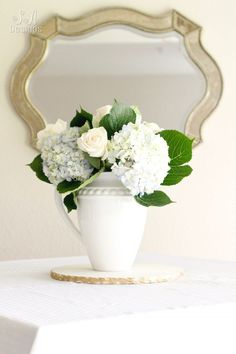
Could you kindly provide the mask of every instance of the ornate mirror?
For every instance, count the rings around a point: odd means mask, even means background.
[[[201,125],[218,104],[222,90],[222,81],[220,72],[215,62],[203,48],[200,41],[201,27],[174,11],[168,13],[160,17],[153,17],[130,9],[108,8],[74,20],[67,20],[60,17],[52,18],[40,27],[41,31],[30,35],[30,48],[15,70],[11,83],[11,99],[17,111],[30,127],[33,145],[38,131],[44,128],[45,123],[53,123],[59,118],[70,121],[80,105],[90,112],[94,112],[97,107],[112,103],[114,98],[123,103],[137,105],[140,109],[145,120],[156,122],[163,128],[180,130],[195,139],[195,145],[201,141]]]

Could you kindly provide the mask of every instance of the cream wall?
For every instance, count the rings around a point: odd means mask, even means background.
[[[1,53],[0,58],[1,122],[0,137],[1,147],[0,151],[1,171],[0,176],[1,186],[0,209],[0,260],[8,259],[73,255],[79,254],[82,250],[80,245],[69,228],[61,218],[55,206],[52,187],[36,180],[25,164],[32,160],[36,152],[28,144],[29,135],[26,125],[18,118],[9,101],[8,90],[10,73],[15,64],[24,51],[26,35],[10,33],[9,27],[13,22],[12,17],[22,9],[29,11],[37,10],[39,21],[45,20],[49,16],[56,13],[66,17],[75,17],[96,8],[108,6],[121,6],[132,7],[153,14],[159,14],[173,7],[204,27],[202,42],[217,61],[222,71],[224,80],[224,93],[219,107],[204,125],[203,134],[204,143],[195,149],[192,165],[194,169],[194,174],[183,183],[171,189],[170,196],[179,203],[160,209],[150,210],[144,241],[142,246],[142,250],[167,254],[236,260],[236,189],[235,142],[236,120],[235,108],[236,96],[236,48],[235,44],[236,30],[235,20],[236,4],[233,0],[218,1],[206,0],[137,0],[133,1],[127,0],[96,0],[73,0],[43,0],[32,3],[32,0],[10,0],[4,5],[1,1],[0,18],[0,33]]]

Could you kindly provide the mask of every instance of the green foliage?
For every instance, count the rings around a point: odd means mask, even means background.
[[[191,174],[192,170],[192,168],[188,165],[184,165],[182,166],[174,166],[169,170],[168,174],[165,178],[162,184],[163,185],[174,185],[180,182],[183,178],[188,176]]]
[[[75,194],[73,192],[65,196],[65,199],[64,197],[63,202],[67,209],[67,210],[69,214],[72,210],[76,210],[77,209],[77,205],[75,199],[76,201],[75,197],[76,198]]]
[[[79,132],[80,136],[84,133],[89,132],[87,131],[91,128],[90,127],[88,123],[87,121],[81,128],[80,126]]]
[[[63,182],[59,183],[64,187],[60,187],[60,191],[61,190],[64,188],[64,190],[68,191],[72,191],[73,189],[73,192],[69,194],[65,197],[63,201],[68,211],[68,214],[71,210],[76,209],[77,209],[76,199],[75,199],[78,192],[80,190],[90,184],[104,171],[104,167],[102,167],[99,171],[93,174],[90,178],[86,180],[82,183],[80,181],[80,186],[79,184],[77,188],[75,184],[74,185],[75,188],[72,189],[73,185],[71,183],[71,186],[67,188],[66,183],[63,186],[62,184]],[[70,183],[72,182],[68,182],[68,184]],[[68,188],[72,187],[71,188],[71,189]],[[59,192],[62,193],[64,192]]]
[[[140,204],[145,207],[154,206],[161,207],[174,202],[163,192],[161,191],[154,191],[153,193],[149,194],[145,194],[142,196],[135,196],[135,200]]]
[[[70,127],[82,127],[86,122],[87,121],[85,117],[77,110],[76,109],[76,114],[73,118],[70,123]]]
[[[67,181],[65,180],[61,182],[57,185],[57,191],[60,193],[66,193],[72,191],[73,191],[78,188],[81,184],[81,182],[79,181],[74,180],[70,181]]]
[[[90,184],[104,171],[104,167],[102,167],[99,171],[95,173],[88,179],[83,182],[76,190],[77,191],[78,191]]]
[[[93,118],[92,114],[91,114],[86,111],[81,107],[81,111],[76,110],[76,114],[74,118],[72,120],[70,124],[70,127],[80,127],[84,126],[85,123],[88,122],[90,128],[92,128],[92,118]]]
[[[100,169],[101,165],[101,158],[95,157],[91,157],[88,153],[84,152],[84,156],[86,160],[90,163],[90,165],[98,170]]]
[[[46,175],[44,174],[43,169],[43,161],[40,154],[37,156],[36,156],[34,160],[29,164],[28,165],[36,174],[37,177],[41,180],[47,183],[51,183]]]
[[[105,169],[105,171],[109,172],[113,171],[111,170],[112,164],[107,161],[104,161]]]
[[[169,147],[170,167],[168,174],[161,185],[173,185],[178,183],[185,177],[189,176],[192,172],[192,168],[188,165],[183,165],[192,159],[192,146],[193,140],[189,139],[187,136],[182,133],[175,130],[164,130],[159,133],[161,137],[165,139]]]
[[[165,139],[169,147],[169,156],[171,160],[170,162],[170,166],[179,166],[184,164],[191,160],[192,156],[192,146],[193,140],[189,139],[187,136],[180,132],[175,130],[164,130],[159,133],[161,137]]]
[[[105,128],[107,132],[108,136],[109,140],[110,139],[112,135],[122,129],[123,125],[127,124],[130,122],[135,123],[136,118],[136,114],[133,109],[120,103],[116,101],[115,101],[109,114],[105,115],[101,120],[99,124],[99,126],[101,126]]]

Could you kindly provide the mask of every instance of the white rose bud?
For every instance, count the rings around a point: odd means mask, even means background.
[[[44,139],[55,134],[59,134],[66,130],[67,128],[67,122],[64,121],[60,119],[58,119],[55,124],[47,124],[46,127],[37,133],[37,141],[36,145],[39,150],[43,149],[42,148]]]
[[[155,134],[159,133],[162,129],[155,123],[144,122],[145,125],[154,131]]]
[[[111,105],[107,105],[102,107],[101,107],[96,110],[94,116],[93,114],[93,118],[92,123],[94,128],[100,127],[99,126],[100,120],[107,114],[109,114],[112,107]]]
[[[92,157],[102,157],[105,155],[107,146],[108,139],[107,138],[107,133],[104,127],[98,127],[100,128],[95,128],[91,129],[87,132],[82,134],[80,138],[78,138],[77,142],[78,146],[82,151],[86,152]]]

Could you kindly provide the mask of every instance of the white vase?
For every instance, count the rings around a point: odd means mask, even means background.
[[[129,270],[132,266],[138,251],[143,235],[146,219],[147,209],[136,202],[133,196],[111,172],[104,172],[94,182],[79,192],[78,199],[78,215],[81,239],[85,246],[92,266],[94,270],[105,271],[122,271]]]

